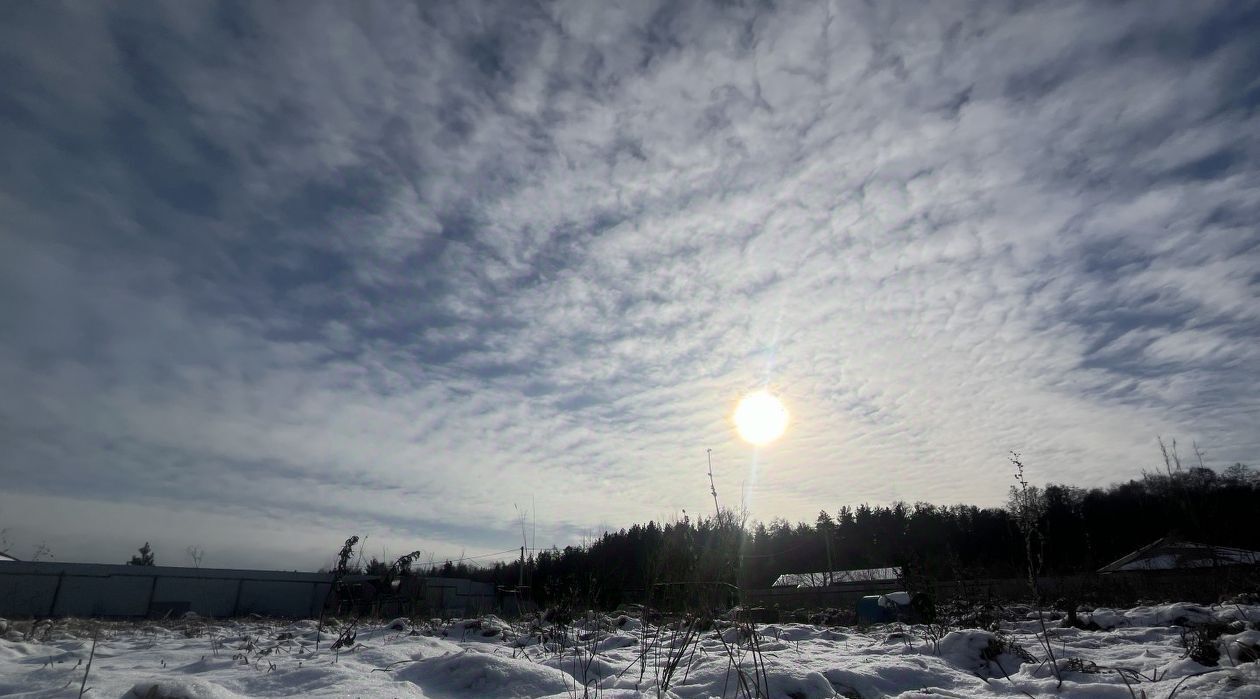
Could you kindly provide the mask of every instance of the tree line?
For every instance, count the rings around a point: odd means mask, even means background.
[[[1014,578],[1027,575],[1030,553],[1038,576],[1088,573],[1166,535],[1216,545],[1260,549],[1260,530],[1253,521],[1260,496],[1260,473],[1240,463],[1220,472],[1201,466],[1184,469],[1172,459],[1166,471],[1098,489],[1059,484],[1012,490],[1008,507],[940,506],[928,503],[844,506],[833,512],[822,510],[808,522],[791,523],[779,517],[768,523],[751,523],[726,509],[714,516],[660,523],[654,521],[603,534],[590,544],[539,551],[527,559],[523,576],[519,560],[486,566],[448,561],[424,571],[435,577],[465,577],[514,589],[523,577],[528,588],[520,592],[543,604],[572,598],[607,607],[667,594],[669,585],[678,583],[767,588],[781,574],[898,566],[910,573],[932,579]],[[1017,511],[1035,519],[1036,540],[1029,546],[1017,520]]]

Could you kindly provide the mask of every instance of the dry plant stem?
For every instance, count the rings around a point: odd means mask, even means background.
[[[681,684],[685,685],[689,676],[690,670],[693,665],[695,652],[700,646],[700,638],[701,634],[697,633],[697,637],[695,642],[692,646],[691,651]]]
[[[673,678],[682,659],[687,653],[692,644],[698,642],[698,625],[693,617],[687,624],[686,629],[682,633],[682,644],[678,645],[678,628],[671,640],[672,646],[667,655],[667,662],[661,684],[662,689],[668,690]]]
[[[763,696],[763,688],[768,688],[764,662],[754,626],[750,624],[733,626],[741,636],[747,631],[749,638],[749,651],[753,656],[753,665],[752,682],[750,686],[748,674],[740,666],[743,656],[742,652],[737,655],[738,641],[734,650],[719,633],[718,637],[727,653],[730,667],[734,669],[744,697],[748,699],[759,698]],[[726,678],[729,684],[729,670]]]
[[[1121,677],[1125,684],[1132,698],[1133,699],[1138,699],[1134,691],[1132,686],[1127,678],[1124,673],[1117,670],[1117,674]]]
[[[1215,669],[1191,674],[1182,678],[1174,687],[1166,699],[1174,699],[1181,686],[1189,679],[1219,671],[1225,668],[1217,668]]]
[[[763,653],[760,646],[759,637],[753,624],[748,625],[754,641],[754,660],[759,665],[762,678],[762,686],[768,694],[770,685]]]
[[[637,664],[641,663],[650,648],[645,646],[641,650],[638,656],[619,673],[615,676],[619,679],[624,673]],[[640,679],[640,684],[642,681],[643,670],[641,668]],[[646,638],[646,633],[644,635]]]
[[[996,663],[1003,673],[1008,682],[1015,689],[1031,699],[1037,699],[1035,696],[1025,690],[1014,685],[1013,681],[1005,670],[999,663]],[[983,676],[977,671],[973,671],[973,674],[987,685],[990,685],[990,679]]]
[[[79,699],[81,699],[87,690],[86,683],[88,679],[94,657],[95,647],[96,647],[99,633],[99,626],[93,630],[92,644],[87,664],[78,695]]]
[[[1024,475],[1024,466],[1018,453],[1012,451],[1009,458],[1016,470],[1015,479],[1019,485],[1017,521],[1025,540],[1025,551],[1028,568],[1028,582],[1031,591],[1038,603],[1036,609],[1039,623],[1042,632],[1038,639],[1046,651],[1049,663],[1057,680],[1057,691],[1062,689],[1063,678],[1053,652],[1052,643],[1047,631],[1040,603],[1041,596],[1037,580],[1040,557],[1034,558],[1033,549],[1033,535],[1038,534],[1044,548],[1044,536],[1040,535],[1037,523],[1037,511],[1033,500],[1035,492],[1030,493],[1029,484]]]
[[[1052,642],[1048,635],[1042,612],[1038,608],[1038,612],[1039,621],[1042,632],[1043,644],[1047,652],[1050,664],[1057,679],[1057,684],[1056,691],[1061,690],[1063,680],[1061,671],[1058,666],[1052,647]]]
[[[747,678],[739,664],[739,660],[730,645],[719,634],[719,639],[723,644],[728,656],[729,668],[733,669],[745,697],[751,697],[752,693],[748,685]],[[730,675],[728,670],[727,679],[728,684]]]

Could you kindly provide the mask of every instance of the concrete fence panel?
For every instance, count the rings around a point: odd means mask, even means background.
[[[147,616],[152,593],[156,577],[118,576],[87,576],[65,575],[61,580],[52,616],[75,616],[82,617],[115,616],[136,617]]]
[[[18,617],[50,614],[58,581],[57,575],[11,574],[7,575],[0,574],[0,617]],[[13,564],[3,563],[5,567]]]
[[[332,575],[294,572],[35,562],[2,562],[0,566],[0,616],[16,617],[71,616],[98,617],[154,617],[177,616],[191,611],[203,616],[224,617],[254,613],[266,616],[289,617],[309,617],[318,615],[332,582]]]
[[[233,615],[240,580],[209,578],[162,577],[157,580],[150,612],[155,616],[177,616],[190,611],[202,616],[215,617],[228,617]]]
[[[288,581],[247,580],[242,580],[238,614],[256,613],[266,615],[292,617],[305,617],[318,615],[329,585],[312,582],[304,583]]]

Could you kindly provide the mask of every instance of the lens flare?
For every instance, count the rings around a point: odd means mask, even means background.
[[[767,445],[782,436],[788,424],[788,412],[780,400],[766,391],[758,391],[745,396],[736,407],[733,419],[740,437],[751,444],[759,446]]]

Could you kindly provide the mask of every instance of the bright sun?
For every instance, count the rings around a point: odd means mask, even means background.
[[[739,403],[735,411],[733,418],[740,437],[751,444],[759,446],[768,444],[779,438],[785,431],[788,421],[788,412],[778,399],[766,391],[758,391],[745,396]]]

